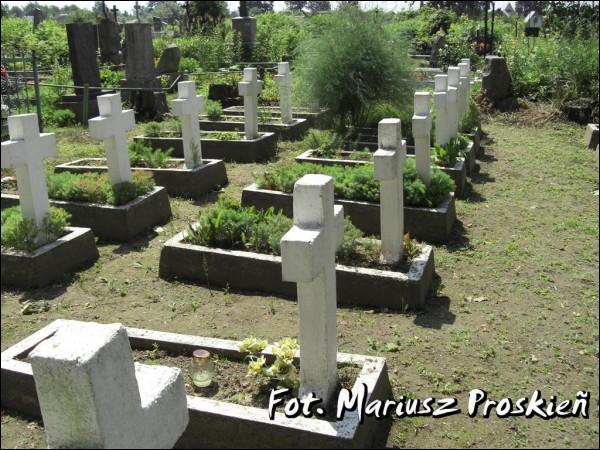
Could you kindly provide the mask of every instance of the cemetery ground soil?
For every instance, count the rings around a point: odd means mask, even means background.
[[[415,314],[340,308],[337,317],[339,351],[386,356],[395,398],[405,394],[415,398],[457,396],[462,414],[441,418],[395,419],[388,441],[388,447],[598,447],[598,176],[594,154],[583,147],[583,127],[557,123],[520,126],[505,117],[495,117],[483,124],[489,138],[469,199],[457,201],[457,211],[465,234],[448,245],[435,247],[436,268],[444,286],[428,301],[424,312]],[[3,350],[57,318],[123,323],[133,327],[239,340],[253,334],[273,341],[297,331],[297,303],[273,297],[160,280],[157,275],[161,245],[215,199],[213,194],[203,201],[172,200],[174,218],[167,226],[125,245],[100,245],[100,260],[91,268],[47,289],[24,292],[2,289],[1,314]],[[465,412],[468,392],[476,387],[487,390],[491,398],[530,396],[534,389],[541,389],[545,397],[573,398],[579,390],[591,390],[590,419],[469,419]],[[2,410],[2,447],[45,447],[41,424]],[[101,146],[91,142],[81,128],[58,129],[59,157],[47,166],[81,157],[103,156]],[[224,192],[239,198],[243,187],[253,182],[252,172],[261,171],[262,165],[227,164],[230,183]],[[284,142],[280,158],[291,158],[300,152]],[[24,303],[30,301],[27,316],[21,313]]]

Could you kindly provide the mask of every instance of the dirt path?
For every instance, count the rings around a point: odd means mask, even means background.
[[[436,267],[444,286],[436,298],[429,299],[426,312],[416,315],[346,309],[338,310],[339,351],[384,355],[388,361],[395,396],[409,395],[415,398],[456,396],[464,410],[470,389],[484,388],[492,398],[529,396],[537,388],[546,396],[573,399],[578,390],[592,390],[591,419],[471,419],[464,414],[441,419],[396,419],[387,443],[392,447],[598,447],[598,436],[598,224],[598,174],[592,152],[583,149],[583,128],[557,124],[549,128],[523,128],[502,124],[497,118],[484,126],[490,138],[470,200],[457,202],[465,236],[450,245],[435,247]],[[210,202],[173,201],[174,220],[160,232],[123,246],[101,245],[101,258],[95,266],[52,288],[24,293],[2,289],[2,350],[57,318],[123,323],[129,326],[191,334],[237,339],[252,335],[276,340],[296,330],[296,304],[287,300],[162,281],[157,276],[159,252],[163,242],[197,216],[199,208]],[[14,414],[2,411],[2,448],[45,446],[42,428]],[[261,165],[227,165],[231,183],[225,191],[237,197]],[[21,315],[23,301],[47,302],[47,311],[32,315]],[[80,152],[71,148],[73,134],[66,131],[59,142],[69,142],[64,160]],[[392,342],[400,346],[397,352],[384,352],[384,344]],[[282,156],[289,157],[295,152],[287,151]],[[96,153],[87,148],[85,156]]]

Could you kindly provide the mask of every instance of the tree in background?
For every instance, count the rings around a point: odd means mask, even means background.
[[[330,1],[308,1],[307,4],[307,9],[312,13],[331,11],[331,6]]]
[[[254,16],[260,14],[273,11],[273,7],[274,1],[246,1],[247,6],[250,16]]]
[[[486,2],[484,1],[425,1],[424,4],[433,8],[440,9],[449,9],[455,12],[458,16],[465,15],[471,18],[479,18],[484,14]]]
[[[363,11],[358,8],[346,8],[329,14],[316,16],[311,34],[304,37],[299,44],[299,53],[294,65],[298,81],[298,91],[304,92],[309,103],[316,100],[331,110],[337,127],[342,130],[349,126],[357,127],[365,125],[372,108],[381,102],[385,102],[395,106],[410,102],[414,91],[412,84],[414,64],[408,54],[408,44],[387,32],[384,15],[374,11]]]
[[[187,20],[188,31],[204,31],[215,28],[215,27],[223,22],[225,18],[229,17],[229,10],[225,1],[185,1],[185,8]]]
[[[301,12],[306,6],[308,2],[306,1],[285,1],[286,7],[289,11],[296,12]]]
[[[519,14],[523,16],[527,16],[530,12],[535,11],[541,14],[543,11],[545,3],[550,3],[551,2],[539,1],[515,1],[515,11]]]
[[[165,20],[167,23],[172,24],[178,22],[182,20],[185,14],[185,10],[183,5],[175,1],[149,1],[146,6],[149,13],[153,16],[159,17]]]

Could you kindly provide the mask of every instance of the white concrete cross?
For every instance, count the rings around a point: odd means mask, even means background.
[[[406,153],[406,141],[402,140],[401,125],[401,120],[396,118],[390,118],[380,120],[378,127],[378,149],[374,154],[374,177],[380,181],[380,206],[381,240],[382,252],[381,257],[382,263],[393,264],[402,260],[403,252],[404,222],[403,176]]]
[[[163,366],[153,366],[134,363],[127,333],[120,324],[105,325],[73,321],[65,323],[53,336],[39,344],[29,355],[49,448],[172,448],[185,429],[189,421],[184,381],[180,369]]]
[[[466,62],[462,62],[458,64],[460,70],[459,93],[460,101],[459,99],[460,110],[459,112],[461,116],[467,113],[469,108],[470,86],[470,63]]]
[[[435,143],[441,146],[445,145],[449,140],[447,100],[448,76],[444,74],[440,74],[434,76],[435,85],[434,100],[436,116],[435,117]]]
[[[201,142],[200,137],[199,116],[204,109],[204,97],[196,94],[196,85],[195,81],[183,81],[178,83],[178,98],[173,100],[171,104],[173,113],[176,116],[180,118],[182,129],[183,149],[186,168],[191,169],[202,164]]]
[[[460,67],[452,66],[448,68],[448,89],[447,102],[449,139],[451,139],[458,134],[459,115],[459,101],[458,94],[460,79]]]
[[[257,78],[257,72],[256,68],[244,68],[243,81],[238,83],[238,89],[239,95],[244,97],[245,138],[248,140],[252,140],[258,138],[258,98],[263,86],[263,82]]]
[[[333,179],[329,176],[310,174],[303,177],[295,183],[293,196],[294,226],[281,238],[282,279],[286,281],[297,283],[297,292],[299,308],[300,382],[300,397],[313,393],[327,404],[330,400],[337,384],[336,310],[337,306],[335,254],[343,239],[344,222],[342,206],[334,205]]]
[[[289,62],[280,62],[278,65],[278,73],[275,78],[279,91],[280,105],[281,119],[282,123],[287,124],[293,122],[292,105],[292,75],[289,68]]]
[[[21,211],[24,218],[33,221],[37,227],[42,227],[49,214],[49,201],[43,160],[57,155],[55,134],[49,133],[40,133],[37,114],[22,114],[8,117],[8,125],[10,140],[1,143],[1,160],[2,168],[10,168],[15,169],[19,194]],[[41,245],[43,237],[39,237],[37,243]]]
[[[423,92],[416,92],[414,96],[414,114],[412,118],[412,128],[415,144],[415,151],[416,167],[418,175],[427,187],[431,181],[431,151],[430,140],[432,120],[430,110],[430,93],[425,91]]]
[[[93,118],[88,121],[89,125],[90,136],[95,139],[103,140],[105,149],[110,183],[114,185],[124,182],[132,182],[132,177],[128,152],[127,137],[127,132],[135,126],[135,116],[133,110],[122,110],[121,97],[119,93],[102,95],[97,97],[99,112],[100,116]]]

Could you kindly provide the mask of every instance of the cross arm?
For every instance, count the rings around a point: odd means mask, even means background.
[[[295,225],[281,238],[282,280],[290,282],[308,282],[313,280],[323,269],[327,248],[324,241],[325,236],[322,228],[314,229],[304,229]]]
[[[396,150],[379,149],[373,154],[374,166],[374,178],[381,181],[395,179],[398,175],[397,171],[398,163],[397,165],[398,151]]]
[[[1,143],[1,164],[2,168],[6,168],[11,169],[21,166],[25,163],[26,157],[24,145],[23,141],[16,141],[10,140]]]
[[[413,115],[412,120],[412,133],[415,138],[419,138],[427,136],[431,129],[431,117],[428,115]]]
[[[336,251],[340,247],[343,242],[344,236],[344,215],[343,206],[339,205],[334,205],[334,231],[336,239],[336,247],[335,245]]]

